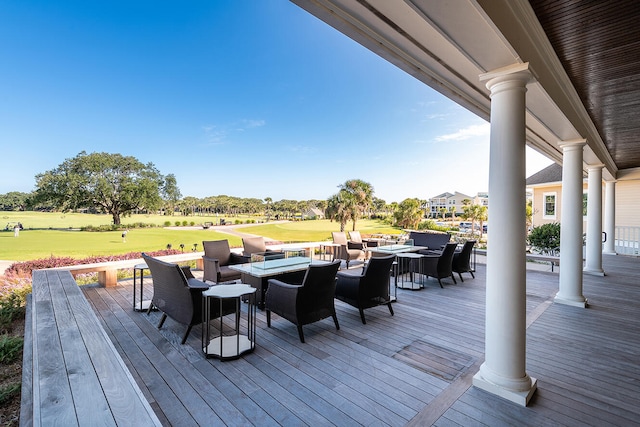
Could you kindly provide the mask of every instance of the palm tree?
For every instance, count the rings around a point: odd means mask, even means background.
[[[350,216],[353,222],[353,229],[355,232],[356,226],[356,221],[361,218],[373,203],[373,188],[371,184],[359,179],[352,179],[339,186],[340,190],[349,194],[352,201],[350,204],[352,212],[351,212]]]
[[[265,215],[266,213],[266,217],[267,223],[270,219],[271,211],[271,205],[273,201],[271,197],[266,197],[264,200],[266,204],[266,210]]]
[[[344,190],[340,190],[340,192],[330,197],[327,201],[327,207],[324,215],[332,221],[334,220],[340,223],[340,231],[344,232],[347,221],[352,218],[352,214],[354,205],[353,199],[348,192]]]

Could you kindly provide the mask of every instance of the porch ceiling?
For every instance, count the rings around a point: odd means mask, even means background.
[[[317,17],[446,96],[488,121],[490,112],[489,91],[479,79],[480,74],[515,64],[528,63],[536,81],[527,87],[527,144],[560,164],[562,156],[558,141],[586,138],[585,164],[604,163],[604,179],[617,178],[621,172],[640,169],[640,144],[637,140],[640,112],[640,28],[634,25],[640,13],[640,5],[633,0],[617,2],[576,2],[565,0],[474,0],[441,1],[417,0],[291,0]]]
[[[533,9],[580,98],[594,123],[615,163],[619,169],[640,167],[640,143],[639,139],[640,115],[640,27],[638,23],[640,16],[640,2],[633,0],[610,2],[585,1],[529,0]]]

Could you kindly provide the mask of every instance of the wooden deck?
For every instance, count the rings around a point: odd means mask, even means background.
[[[528,407],[521,407],[471,386],[471,380],[484,358],[484,332],[485,266],[479,264],[475,280],[466,275],[464,283],[444,280],[444,290],[432,278],[422,291],[399,290],[392,318],[385,306],[366,310],[367,324],[361,324],[357,310],[336,301],[341,330],[336,331],[330,318],[304,328],[307,344],[300,344],[295,326],[274,315],[271,328],[267,328],[264,312],[258,311],[257,350],[237,360],[225,362],[204,358],[200,350],[200,327],[194,329],[186,345],[178,344],[184,328],[168,319],[160,332],[155,328],[159,313],[146,314],[132,311],[131,280],[112,288],[84,287],[85,293],[114,344],[163,424],[177,426],[210,425],[306,425],[473,426],[477,425],[500,426],[565,426],[639,425],[640,414],[640,259],[620,256],[604,256],[605,277],[584,276],[584,294],[589,300],[588,310],[552,303],[558,284],[558,273],[529,271],[527,277],[527,373],[538,379],[538,389]],[[150,278],[145,279],[145,295],[152,294]]]

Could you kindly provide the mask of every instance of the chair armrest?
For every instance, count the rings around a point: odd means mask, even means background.
[[[190,290],[207,290],[211,287],[209,285],[197,279],[193,278],[189,278],[188,281],[188,285]]]
[[[248,262],[246,257],[242,255],[235,253],[232,252],[230,255],[229,265],[238,264],[240,264]]]
[[[181,268],[184,274],[187,279],[193,279],[195,278],[190,269],[190,266],[183,266],[179,267]]]
[[[219,271],[219,260],[216,258],[212,258],[205,256],[202,257],[203,261],[203,264],[215,269],[215,271]]]
[[[350,249],[358,249],[363,250],[365,246],[364,243],[360,243],[352,242],[349,241],[347,244],[347,248]]]
[[[339,281],[341,278],[346,279],[350,279],[354,278],[358,280],[363,277],[364,277],[364,269],[360,269],[361,271],[360,273],[356,274],[355,272],[349,271],[338,271],[336,277],[337,277]]]

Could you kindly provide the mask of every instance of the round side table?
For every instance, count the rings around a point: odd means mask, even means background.
[[[256,314],[255,293],[257,289],[245,284],[233,284],[231,285],[216,285],[203,292],[203,309],[204,321],[202,329],[202,349],[207,358],[214,357],[223,361],[236,359],[246,353],[252,352],[255,348],[256,328]],[[210,319],[212,304],[218,304],[219,313],[223,313],[224,301],[234,300],[235,312],[232,323],[225,328],[224,315],[214,319]],[[242,314],[241,305],[242,299],[247,301],[246,323],[241,327],[241,320]]]

